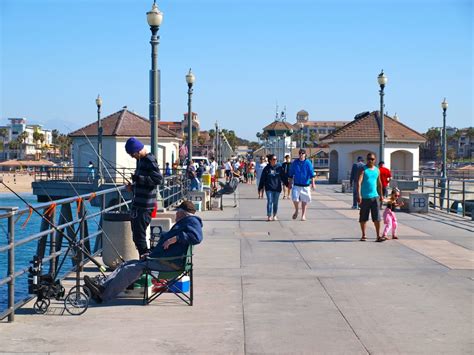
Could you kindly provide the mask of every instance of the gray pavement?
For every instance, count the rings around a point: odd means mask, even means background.
[[[358,211],[350,209],[351,196],[337,192],[338,186],[318,185],[305,222],[291,220],[292,208],[291,201],[280,200],[279,221],[265,222],[265,200],[256,199],[255,185],[240,185],[239,190],[239,206],[233,209],[231,199],[224,200],[226,206],[224,211],[203,212],[205,239],[195,250],[195,306],[188,307],[179,303],[170,295],[145,307],[139,299],[125,298],[103,305],[95,305],[79,318],[60,313],[60,305],[52,315],[31,315],[31,304],[19,312],[14,323],[0,325],[0,350],[5,352],[110,353],[130,353],[275,354],[416,354],[423,353],[466,354],[473,353],[473,235],[473,223],[433,214],[425,216],[398,213],[401,240],[375,243],[373,227],[369,229],[369,242],[359,242]]]

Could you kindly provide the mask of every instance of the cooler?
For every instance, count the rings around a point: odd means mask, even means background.
[[[178,293],[185,293],[190,291],[190,277],[188,276],[183,276],[180,280],[176,282],[173,286],[169,288],[169,292]]]

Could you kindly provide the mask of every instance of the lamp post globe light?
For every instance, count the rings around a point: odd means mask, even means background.
[[[188,87],[188,142],[188,164],[190,163],[192,156],[192,97],[193,89],[192,89],[195,79],[195,77],[190,68],[188,73],[186,76],[186,80]]]
[[[150,11],[146,13],[147,17],[147,21],[150,27],[152,34],[150,42],[151,46],[151,61],[152,63],[150,73],[150,89],[149,112],[149,118],[151,122],[151,153],[157,157],[158,151],[158,123],[160,119],[160,85],[158,65],[158,51],[159,37],[157,34],[163,18],[163,13],[158,8],[155,0]]]
[[[380,142],[379,161],[384,161],[384,150],[385,146],[384,131],[384,105],[383,101],[384,93],[384,89],[388,79],[382,70],[380,74],[378,75],[377,80],[380,87],[380,109],[379,113],[380,121]]]
[[[97,110],[98,133],[97,137],[98,137],[97,143],[98,141],[97,150],[97,158],[98,156],[97,163],[98,170],[97,177],[99,185],[102,181],[103,174],[102,173],[102,140],[103,130],[101,122],[101,113],[102,99],[99,94],[95,101],[96,102]]]

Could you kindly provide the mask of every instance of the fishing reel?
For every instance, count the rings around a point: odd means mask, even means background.
[[[62,285],[60,280],[56,280],[51,273],[46,274],[42,274],[42,265],[39,258],[36,254],[30,262],[32,264],[29,269],[28,282],[28,292],[37,296],[37,299],[33,307],[35,312],[38,314],[45,314],[49,307],[52,299],[61,300],[64,298],[64,307],[67,312],[72,315],[79,315],[83,313],[87,310],[89,304],[90,296],[86,289],[81,286],[75,286],[70,289],[66,297],[65,297],[65,289]]]
[[[42,266],[38,256],[35,255],[33,259],[30,263],[33,265],[29,267],[28,284],[28,292],[37,296],[37,299],[34,305],[35,312],[39,314],[44,314],[48,310],[50,303],[50,299],[61,300],[65,294],[65,289],[61,284],[60,280],[54,280],[52,274],[41,274]]]

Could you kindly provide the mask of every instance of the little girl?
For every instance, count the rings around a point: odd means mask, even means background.
[[[398,202],[398,198],[400,197],[400,190],[395,187],[392,191],[390,197],[388,198],[386,208],[383,215],[385,227],[384,228],[382,238],[387,237],[388,232],[392,229],[392,239],[398,239],[396,232],[398,224],[397,223],[397,219],[394,211],[396,207],[402,206],[405,204],[402,202]]]

